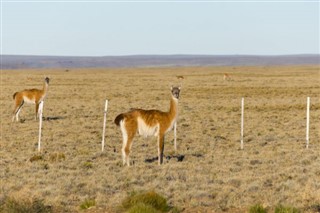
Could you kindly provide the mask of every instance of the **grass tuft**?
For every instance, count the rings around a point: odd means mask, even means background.
[[[276,206],[275,211],[275,213],[300,213],[300,212],[297,208],[290,206],[284,206],[280,204],[281,205]]]
[[[250,213],[267,213],[267,211],[261,204],[257,204],[255,205],[250,207],[249,212]]]
[[[84,210],[87,209],[88,209],[96,205],[96,201],[93,199],[86,199],[82,204],[81,202],[80,208]]]
[[[40,161],[44,159],[43,155],[35,155],[30,158],[30,162],[39,161]]]
[[[130,212],[140,212],[137,210],[141,210],[141,212],[144,212],[142,211],[148,209],[151,211],[149,212],[168,212],[171,208],[168,206],[166,198],[165,198],[153,191],[147,191],[149,192],[134,193],[136,192],[131,193],[127,198],[126,197],[122,203],[122,207]],[[154,210],[151,210],[149,209],[153,209]]]
[[[92,162],[85,162],[82,164],[82,168],[86,169],[90,169],[94,167],[93,166]]]

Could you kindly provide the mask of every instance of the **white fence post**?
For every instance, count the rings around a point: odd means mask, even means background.
[[[104,151],[105,137],[106,121],[107,112],[108,104],[108,100],[105,101],[104,116],[103,127],[102,142],[102,152]]]
[[[39,119],[39,130],[38,145],[38,152],[42,151],[41,150],[41,144],[42,128],[42,120],[43,106],[44,102],[42,100],[39,105],[38,113]]]
[[[241,103],[241,151],[243,148],[243,139],[244,135],[243,137],[244,133],[244,98],[242,98]]]
[[[310,97],[307,97],[307,107],[306,122],[306,146],[307,150],[309,146],[309,125],[310,119],[309,121],[310,113]]]

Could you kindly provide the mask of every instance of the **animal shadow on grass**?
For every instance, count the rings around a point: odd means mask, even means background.
[[[66,118],[62,116],[58,116],[44,117],[43,115],[42,120],[45,121],[51,121],[64,119]],[[19,118],[19,122],[21,123],[25,123],[26,119],[21,118],[20,120]]]
[[[61,120],[66,118],[62,116],[52,116],[50,117],[43,117],[44,122],[45,121],[48,121]]]
[[[164,157],[168,160],[175,159],[177,159],[177,162],[182,162],[184,159],[185,155],[171,155]],[[145,159],[146,164],[147,163],[151,163],[157,161],[158,161],[158,157],[152,157],[154,158],[149,158]]]

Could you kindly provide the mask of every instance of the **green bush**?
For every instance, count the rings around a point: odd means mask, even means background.
[[[251,208],[250,206],[249,213],[267,213],[267,211],[261,204],[257,204],[253,206]]]
[[[122,207],[126,210],[129,210],[129,212],[137,212],[136,208],[137,209],[149,209],[151,213],[152,212],[155,211],[155,212],[159,211],[160,212],[168,212],[170,209],[165,198],[153,191],[149,191],[147,192],[135,193],[135,192],[130,194],[127,198],[126,197],[122,203]]]

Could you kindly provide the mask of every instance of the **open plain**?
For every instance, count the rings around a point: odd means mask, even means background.
[[[167,198],[170,205],[176,207],[182,212],[247,212],[251,205],[260,204],[271,211],[279,204],[293,206],[304,212],[320,212],[320,66],[272,66],[270,67],[185,67],[101,69],[73,69],[5,70],[1,71],[1,94],[0,191],[0,204],[5,203],[7,199],[41,199],[46,204],[52,206],[53,212],[118,212],[123,199],[131,192],[153,190]],[[120,130],[112,121],[118,114],[133,108],[168,110],[171,85],[182,85],[177,128],[177,140],[178,148],[175,154],[173,139],[173,130],[166,135],[164,152],[165,158],[164,164],[159,166],[157,162],[157,146],[155,137],[145,138],[137,135],[134,140],[131,155],[132,167],[123,166],[121,155],[122,138]],[[34,119],[34,105],[24,105],[20,114],[21,122],[11,122],[13,106],[12,94],[20,90],[34,88],[42,88],[43,80],[47,75],[50,79],[49,90],[44,105],[41,153],[37,151],[39,122]],[[244,149],[240,150],[240,105],[242,96],[245,98],[244,122]],[[306,149],[306,104],[308,95],[311,99],[310,124],[310,146]],[[105,151],[101,151],[104,103],[107,98],[109,102],[107,117]],[[95,200],[95,205],[87,210],[81,210],[80,205],[87,199]],[[232,79],[223,80],[224,73],[228,73]],[[183,75],[183,79],[176,78]]]

